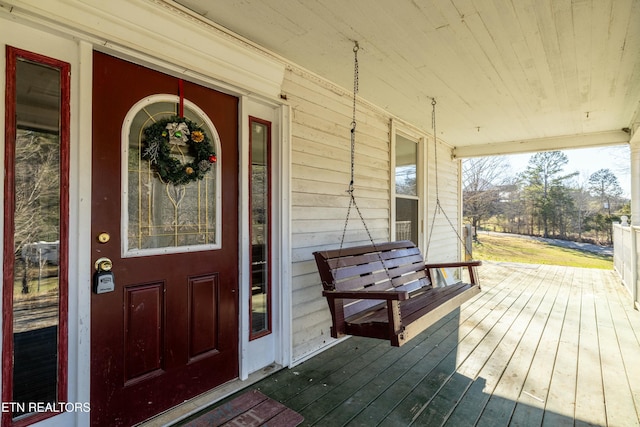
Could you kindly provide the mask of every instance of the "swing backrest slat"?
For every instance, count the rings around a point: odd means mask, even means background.
[[[401,241],[375,244],[318,252],[314,253],[323,285],[324,290],[351,291],[385,291],[394,290],[412,292],[418,289],[432,286],[426,272],[423,258],[418,248],[410,241]],[[344,300],[344,311],[345,317],[361,312],[369,308],[381,304],[380,300]]]

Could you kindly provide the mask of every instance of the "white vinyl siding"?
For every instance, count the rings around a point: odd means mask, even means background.
[[[339,247],[349,203],[348,186],[350,179],[350,136],[352,105],[351,95],[302,72],[289,69],[283,84],[283,90],[291,106],[291,169],[292,301],[293,310],[292,323],[293,361],[322,348],[330,339],[330,318],[327,303],[321,295],[321,286],[312,251]],[[359,103],[357,110],[357,119],[355,159],[355,198],[374,240],[386,242],[389,238],[389,142],[388,117]],[[354,208],[344,242],[344,247],[369,243],[369,238]]]
[[[339,247],[349,205],[348,186],[350,178],[350,137],[352,106],[352,94],[310,74],[290,67],[286,73],[282,91],[291,107],[291,182],[292,310],[292,362],[302,360],[330,343],[330,316],[326,300],[321,294],[322,287],[313,256],[314,251]],[[390,125],[391,115],[359,99],[356,112],[355,183],[355,198],[374,240],[380,242],[389,240],[391,196]],[[451,147],[441,143],[438,154],[440,165],[440,200],[451,219],[457,224],[459,195],[458,187],[459,161],[451,161]],[[431,249],[442,260],[456,259],[458,251],[455,234],[444,219],[438,218],[435,232],[444,234],[442,238],[434,236]],[[352,209],[344,243],[345,247],[370,243],[356,209]],[[425,134],[429,160],[426,167],[428,184],[428,204],[423,216],[426,225],[432,214],[429,210],[435,202],[433,155],[433,140]]]
[[[461,172],[461,165],[460,160],[451,159],[451,148],[438,140],[438,195],[442,209],[435,214],[435,223],[429,246],[423,252],[428,262],[446,262],[459,260],[462,247],[458,235],[462,236],[460,228],[461,192],[460,188]],[[428,242],[436,205],[436,173],[433,137],[429,136],[427,140],[428,159],[427,176],[428,183],[427,204],[425,215],[425,232]],[[447,216],[455,228],[450,226]]]
[[[350,130],[353,97],[350,92],[236,37],[231,38],[218,29],[187,13],[178,13],[170,7],[154,9],[153,19],[149,21],[147,3],[121,1],[94,3],[81,8],[74,8],[61,1],[43,2],[29,1],[10,13],[31,23],[28,27],[11,22],[6,9],[2,23],[20,29],[3,33],[3,41],[36,51],[38,41],[50,39],[50,33],[41,34],[39,29],[44,21],[60,23],[55,31],[68,32],[69,38],[61,55],[57,47],[47,47],[45,54],[58,58],[79,54],[71,40],[79,40],[83,61],[71,61],[81,79],[72,102],[75,111],[90,112],[91,74],[91,54],[94,47],[152,68],[230,92],[275,102],[284,97],[290,109],[288,128],[291,138],[290,161],[279,166],[288,173],[289,197],[282,209],[288,209],[290,233],[291,250],[283,253],[282,264],[290,263],[290,275],[282,276],[283,281],[290,280],[291,300],[283,299],[291,308],[291,357],[285,359],[296,363],[330,343],[330,314],[321,287],[312,251],[339,247],[349,201],[347,190],[350,177]],[[357,106],[357,134],[355,161],[355,197],[374,239],[380,242],[390,240],[391,204],[391,177],[390,120],[399,120],[392,114],[359,98]],[[88,230],[90,219],[85,201],[90,199],[86,168],[79,168],[92,156],[85,143],[77,147],[78,141],[90,141],[90,113],[75,115],[72,145],[71,191],[72,225],[79,217],[81,230]],[[457,226],[459,216],[459,161],[451,161],[451,147],[441,143],[439,154],[440,180],[440,202]],[[71,289],[78,288],[80,305],[70,305],[70,316],[79,311],[78,307],[89,307],[86,279],[91,277],[89,257],[84,257],[89,240],[84,237],[78,239],[79,257],[70,256]],[[426,205],[423,212],[424,234],[428,233],[435,200],[433,157],[433,139],[426,128],[423,133],[409,123],[401,123],[426,137],[427,163],[423,168],[427,185]],[[455,235],[445,220],[439,218],[429,251],[438,257],[430,261],[457,259],[459,253]],[[369,240],[355,211],[353,210],[344,245],[366,244]],[[81,353],[69,357],[80,357],[79,371],[88,374],[87,346],[82,346]],[[82,381],[80,395],[70,391],[70,397],[88,396],[88,381]],[[78,342],[88,342],[86,331],[74,332],[78,334]],[[88,311],[82,309],[79,316],[88,324]],[[345,67],[345,72],[351,74],[351,63],[336,64]],[[167,32],[147,31],[151,27],[172,30]],[[421,116],[429,114],[430,106],[426,102]],[[85,236],[89,233],[74,233],[70,235]],[[177,40],[190,40],[188,46]],[[74,280],[82,285],[73,287]]]

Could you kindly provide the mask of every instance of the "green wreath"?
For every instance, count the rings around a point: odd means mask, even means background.
[[[193,122],[187,119],[175,116],[157,121],[144,129],[143,146],[143,158],[149,161],[152,167],[162,180],[177,185],[183,185],[190,182],[203,179],[206,174],[217,160],[215,152],[207,133]],[[171,155],[171,143],[188,146],[188,154],[195,159],[187,163],[183,163]]]

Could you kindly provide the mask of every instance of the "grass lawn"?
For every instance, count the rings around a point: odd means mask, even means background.
[[[538,264],[556,265],[605,269],[613,269],[613,260],[611,256],[598,255],[592,253],[559,247],[543,242],[510,235],[480,234],[479,239],[473,246],[473,259]]]

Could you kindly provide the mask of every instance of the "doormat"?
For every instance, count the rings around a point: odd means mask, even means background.
[[[247,392],[232,400],[215,408],[193,420],[183,425],[183,427],[213,427],[217,426],[240,427],[276,426],[279,427],[294,427],[300,424],[304,419],[301,415],[256,390],[252,390]]]

